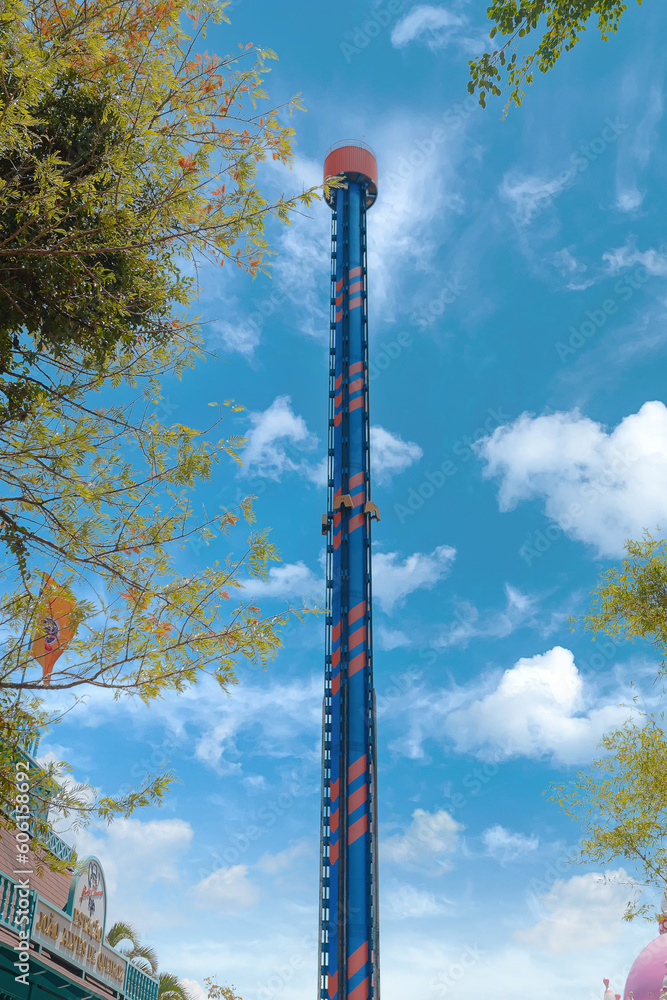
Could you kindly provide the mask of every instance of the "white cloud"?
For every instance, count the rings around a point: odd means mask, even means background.
[[[212,337],[213,343],[220,343],[225,350],[242,354],[243,356],[248,357],[253,354],[260,341],[261,335],[261,328],[255,324],[247,321],[232,322],[225,320],[218,320],[211,325],[209,337]]]
[[[596,546],[600,556],[613,557],[622,555],[626,538],[639,538],[644,529],[652,530],[667,520],[667,409],[661,401],[646,402],[637,413],[626,417],[609,433],[603,425],[581,415],[577,410],[536,417],[525,413],[512,423],[496,429],[493,434],[476,445],[477,454],[487,462],[483,475],[499,479],[499,506],[504,512],[513,508],[521,501],[542,498],[546,514],[563,532],[580,541]]]
[[[410,638],[403,632],[399,630],[393,629],[380,625],[377,631],[377,641],[381,649],[385,651],[390,651],[394,649],[409,646],[411,642]]]
[[[549,891],[532,900],[536,909],[545,915],[534,926],[517,931],[514,936],[518,942],[533,948],[559,954],[591,951],[616,941],[620,936],[622,929],[622,916],[628,902],[634,894],[624,870],[620,868],[607,874],[607,878],[601,873],[591,872],[565,880],[558,880]]]
[[[181,921],[181,911],[156,906],[156,900],[167,898],[172,899],[181,897],[183,892],[185,863],[193,842],[193,828],[187,821],[175,818],[142,821],[133,817],[115,819],[110,826],[91,826],[65,835],[66,841],[74,846],[80,858],[92,855],[100,859],[105,873],[109,903],[107,929],[114,921],[130,919],[146,935],[155,934],[157,930]]]
[[[391,861],[399,864],[434,865],[439,872],[450,866],[446,856],[450,855],[458,848],[461,831],[465,828],[454,819],[447,810],[438,810],[432,813],[421,809],[416,809],[412,815],[412,821],[403,834],[396,834],[385,839],[381,844],[380,853],[383,861]]]
[[[616,204],[619,209],[624,212],[634,212],[641,207],[644,197],[636,187],[622,188],[619,186],[617,193],[617,200]]]
[[[266,853],[256,862],[256,867],[270,875],[275,875],[280,874],[292,867],[295,861],[301,859],[311,853],[312,841],[304,838],[282,851],[275,854]]]
[[[275,260],[269,261],[271,281],[261,278],[256,283],[257,290],[249,300],[245,314],[239,308],[235,308],[238,318],[215,322],[211,327],[214,336],[227,349],[251,356],[261,340],[265,323],[274,324],[287,318],[290,327],[323,341],[328,337],[329,285],[329,210],[324,202],[316,199],[309,207],[292,215],[290,225],[277,225],[272,237],[278,252]],[[320,185],[322,181],[322,163],[298,154],[290,165],[274,161],[263,163],[261,185],[263,191],[274,201],[283,195],[289,197],[303,190]],[[224,278],[236,280],[236,269],[225,268]],[[226,316],[229,312],[229,296],[225,301]]]
[[[401,560],[397,553],[373,552],[373,593],[379,607],[389,613],[398,605],[404,602],[408,595],[419,589],[431,589],[446,576],[456,555],[456,550],[448,546],[438,546],[431,554],[415,553]],[[284,599],[297,598],[319,601],[324,600],[324,581],[322,575],[315,573],[301,561],[270,568],[267,581],[248,580],[245,585],[248,593],[259,599],[268,598]],[[404,645],[410,641],[399,632],[397,644]],[[392,642],[391,637],[387,634],[387,641]]]
[[[187,707],[196,708],[199,713],[200,734],[195,744],[195,756],[222,774],[237,773],[241,770],[240,752],[237,746],[238,736],[252,729],[255,752],[260,752],[265,756],[284,756],[288,748],[292,756],[311,752],[311,739],[320,731],[321,719],[322,681],[315,674],[310,680],[269,685],[240,685],[235,688],[230,699],[222,701],[213,695],[201,706],[188,706],[183,696],[177,710],[177,724],[183,726],[188,717]],[[306,745],[299,745],[297,737],[302,738]],[[203,700],[205,692],[199,691],[198,697]]]
[[[289,226],[281,227],[278,254],[273,268],[275,285],[274,298],[278,304],[284,303],[289,307],[290,323],[296,323],[301,333],[323,341],[328,339],[329,321],[330,219],[330,211],[323,199],[314,202],[300,215],[293,215]],[[321,185],[323,162],[297,154],[291,168],[277,162],[271,165],[277,181],[273,184],[276,195]]]
[[[400,561],[397,553],[373,552],[373,594],[382,610],[390,614],[396,606],[400,606],[410,594],[419,589],[431,589],[447,575],[456,556],[456,550],[449,546],[443,545],[435,548],[431,554],[415,553]]]
[[[299,597],[311,600],[324,600],[324,580],[322,576],[313,572],[302,560],[293,564],[287,563],[271,568],[266,581],[252,579],[245,582],[247,592],[260,599],[267,598],[288,599],[294,597]]]
[[[402,48],[413,42],[421,42],[434,51],[452,44],[457,44],[467,50],[478,46],[485,39],[481,34],[478,39],[470,37],[463,32],[468,23],[466,18],[453,12],[445,7],[426,4],[418,4],[409,11],[394,27],[391,34],[392,45],[397,48]]]
[[[392,165],[391,169],[381,171],[378,201],[370,213],[368,227],[369,293],[374,329],[379,319],[390,324],[424,303],[424,285],[420,278],[427,274],[433,275],[433,262],[440,247],[446,244],[454,220],[464,211],[460,162],[469,150],[465,143],[466,126],[459,117],[447,114],[431,119],[414,115],[410,119],[393,117],[391,123],[378,135],[376,149],[378,162]],[[450,264],[449,277],[457,281],[463,277],[460,260]],[[438,296],[442,283],[438,280]]]
[[[564,248],[554,253],[550,260],[562,276],[568,279],[566,286],[567,290],[576,291],[584,290],[594,284],[597,278],[593,277],[584,277],[588,269],[588,265],[581,260],[576,258],[569,248]]]
[[[311,451],[317,446],[317,437],[309,432],[304,419],[293,412],[290,397],[286,395],[277,397],[265,411],[250,413],[249,418],[252,426],[247,436],[247,445],[243,455],[244,466],[249,471],[278,480],[284,472],[297,471],[302,467],[301,455],[294,452]]]
[[[392,476],[401,472],[420,459],[423,454],[422,449],[416,443],[403,441],[401,437],[390,432],[380,426],[373,426],[370,431],[371,447],[371,465],[373,478],[378,484],[383,485],[389,482]]]
[[[603,258],[611,274],[616,274],[627,269],[640,265],[644,267],[650,276],[667,277],[667,254],[664,247],[642,251],[638,250],[633,240],[623,246],[604,253]]]
[[[488,855],[498,861],[503,865],[535,852],[539,845],[539,838],[535,835],[527,836],[523,834],[509,831],[500,824],[496,824],[483,832],[482,839]]]
[[[181,692],[170,692],[148,705],[137,699],[114,700],[112,691],[93,689],[71,716],[79,727],[93,730],[111,722],[130,726],[138,734],[158,733],[159,749],[137,760],[132,773],[140,778],[147,770],[158,768],[185,751],[190,757],[193,745],[195,758],[221,773],[239,772],[242,748],[238,749],[237,740],[249,738],[250,752],[246,757],[249,768],[249,781],[257,770],[251,756],[260,755],[264,758],[288,756],[310,762],[315,754],[314,745],[321,731],[322,676],[317,669],[310,675],[297,680],[272,681],[269,675],[253,683],[240,683],[223,692],[213,678],[205,676],[194,686]],[[309,632],[307,624],[295,623],[290,635],[290,644],[317,638],[318,624],[313,621],[314,629]],[[49,707],[58,712],[66,712],[71,706],[70,700],[59,691]]]
[[[196,897],[198,906],[213,909],[225,913],[234,913],[239,909],[245,909],[255,906],[261,895],[258,887],[248,879],[248,865],[239,864],[228,867],[221,867],[199,882],[192,890]]]
[[[198,739],[195,748],[195,756],[201,761],[207,764],[214,769],[221,775],[237,774],[241,772],[241,762],[237,759],[238,755],[235,739],[241,727],[237,718],[229,714],[221,721],[207,729]]]
[[[557,267],[561,274],[569,276],[580,272],[586,270],[586,265],[581,262],[574,256],[569,248],[564,248],[553,254],[552,260],[555,266]]]
[[[267,785],[265,776],[262,774],[251,774],[245,776],[243,780],[245,785],[249,788],[258,791],[263,791]]]
[[[180,981],[185,988],[192,1000],[208,1000],[208,993],[196,979],[192,979],[181,977]]]
[[[245,471],[278,480],[286,473],[298,473],[319,487],[325,487],[327,479],[327,458],[313,464],[304,457],[318,447],[318,437],[309,431],[304,418],[293,411],[291,398],[285,394],[277,397],[265,411],[248,413],[251,427],[247,435],[247,445],[242,455]],[[423,451],[416,443],[407,441],[380,426],[372,426],[370,431],[373,478],[379,484],[386,485],[394,475],[402,472],[422,457]]]
[[[521,627],[536,623],[537,603],[536,599],[505,582],[506,605],[503,611],[492,611],[481,614],[475,606],[468,602],[458,602],[456,613],[456,622],[444,627],[433,643],[434,648],[446,648],[456,646],[466,647],[471,639],[480,637],[493,638],[505,638]]]
[[[535,757],[550,756],[558,763],[572,764],[587,760],[605,732],[621,724],[632,712],[616,704],[601,704],[596,692],[587,690],[570,650],[557,646],[543,654],[521,659],[503,674],[499,682],[447,715],[445,728],[455,741],[459,752],[475,751],[495,760],[521,756]]]
[[[314,465],[304,465],[302,470],[307,479],[323,490],[326,488],[328,475],[328,459],[325,457]]]
[[[98,831],[93,828],[81,830],[75,835],[75,846],[79,855],[96,854],[103,864],[108,883],[109,894],[124,895],[128,890],[133,891],[140,884],[147,885],[158,882],[176,882],[180,879],[179,866],[180,857],[189,851],[193,837],[193,830],[189,823],[180,819],[151,820],[143,821],[132,817],[116,819],[110,827]]]
[[[505,175],[499,189],[500,197],[510,205],[510,209],[515,222],[520,226],[526,226],[558,196],[571,182],[576,174],[575,168],[570,168],[553,177],[545,177],[537,175],[525,175],[513,171]]]
[[[382,904],[391,918],[400,920],[405,919],[415,919],[432,918],[445,912],[446,908],[442,900],[437,898],[433,893],[422,891],[411,885],[394,883],[387,886],[382,893]]]
[[[601,1000],[604,989],[601,977],[608,974],[616,991],[621,992],[630,964],[652,933],[645,928],[616,922],[618,936],[612,945],[608,943],[609,932],[603,934],[599,945],[593,944],[589,952],[577,951],[567,956],[512,942],[508,934],[512,905],[518,894],[490,884],[471,894],[475,910],[468,909],[461,899],[455,911],[446,918],[412,925],[406,921],[386,921],[383,925],[382,977],[391,985],[391,998],[469,1000],[491,997],[495,1000],[514,1000],[518,997],[541,1000]],[[615,923],[615,913],[613,909],[610,918]]]
[[[447,242],[450,218],[463,212],[462,183],[459,162],[470,150],[465,144],[466,122],[462,116],[448,112],[434,116],[390,116],[375,123],[374,144],[379,163],[392,163],[393,171],[382,171],[380,195],[369,216],[368,251],[374,326],[379,319],[394,323],[399,313],[410,313],[422,298],[423,289],[415,287],[414,272],[429,270],[439,246]],[[324,201],[317,201],[274,235],[278,254],[272,267],[273,279],[263,298],[255,302],[253,311],[238,323],[220,324],[220,335],[228,339],[230,347],[249,351],[254,347],[269,316],[288,317],[289,326],[324,342],[328,338],[329,318],[330,211]],[[322,161],[297,155],[291,170],[278,162],[264,165],[268,173],[266,185],[277,194],[322,183]],[[348,134],[363,134],[366,124],[362,114],[348,123]],[[457,44],[472,45],[462,28],[457,36]],[[458,280],[459,261],[449,276]]]
[[[641,208],[645,194],[641,189],[641,176],[649,163],[658,141],[657,129],[663,114],[663,101],[662,86],[653,81],[653,68],[648,60],[641,67],[635,62],[626,71],[620,85],[621,97],[618,120],[624,125],[618,143],[616,185],[616,206],[620,211],[635,213]]]

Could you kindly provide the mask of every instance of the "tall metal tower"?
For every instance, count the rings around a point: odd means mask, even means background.
[[[379,519],[377,507],[371,502],[368,355],[366,217],[377,196],[377,165],[372,150],[363,143],[339,143],[328,151],[324,166],[324,179],[343,175],[347,186],[332,189],[327,200],[332,212],[330,345],[329,360],[328,511],[323,517],[322,532],[327,538],[327,601],[323,724],[319,1000],[380,1000],[377,868],[377,814],[375,704],[372,669],[371,519]]]

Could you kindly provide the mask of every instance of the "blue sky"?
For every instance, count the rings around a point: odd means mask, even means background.
[[[624,719],[633,681],[650,696],[655,662],[640,646],[593,645],[568,619],[584,612],[600,571],[621,556],[624,540],[665,521],[667,489],[665,163],[663,106],[665,10],[658,2],[629,7],[618,36],[604,46],[593,33],[530,90],[523,107],[502,120],[502,102],[481,111],[467,95],[467,60],[484,46],[486,27],[479,5],[439,4],[241,0],[230,7],[232,23],[207,41],[219,53],[251,40],[279,53],[267,87],[276,103],[300,90],[308,111],[295,117],[296,158],[292,171],[266,166],[261,179],[267,189],[290,192],[320,181],[323,156],[332,141],[361,137],[376,149],[380,197],[369,215],[374,495],[383,519],[374,531],[375,665],[379,712],[382,979],[384,1000],[531,996],[600,998],[605,974],[620,993],[627,969],[654,927],[620,921],[628,892],[618,865],[605,885],[600,872],[568,865],[578,830],[543,793],[589,761],[603,732]],[[80,850],[98,853],[108,873],[112,915],[131,919],[161,956],[162,967],[199,984],[208,974],[235,983],[245,1000],[315,996],[323,623],[315,618],[287,632],[283,650],[265,671],[244,666],[229,698],[208,685],[145,707],[94,695],[51,732],[42,749],[77,762],[77,776],[110,793],[168,760],[181,779],[162,809],[75,835]],[[201,498],[226,504],[252,491],[260,526],[270,525],[283,560],[253,592],[267,611],[322,597],[322,474],[327,406],[329,211],[321,203],[287,229],[273,228],[273,277],[254,280],[230,268],[201,270],[199,305],[211,360],[165,394],[163,418],[203,426],[209,402],[232,396],[245,406],[233,429],[249,437],[243,470],[227,464]],[[226,553],[222,543],[186,552],[192,569]]]

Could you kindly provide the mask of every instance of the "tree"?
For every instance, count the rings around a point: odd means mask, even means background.
[[[222,986],[218,984],[211,978],[206,978],[204,980],[208,990],[208,1000],[241,1000],[241,997],[237,995],[234,986]]]
[[[663,888],[667,882],[667,740],[664,712],[641,709],[636,699],[623,726],[604,737],[600,747],[602,752],[586,771],[579,772],[571,783],[554,788],[553,797],[582,828],[583,836],[578,853],[579,861],[607,865],[621,859],[631,862],[640,884]],[[611,568],[604,575],[594,593],[593,611],[582,623],[597,636],[605,633],[617,643],[639,639],[646,641],[664,658],[667,654],[667,541],[653,536],[647,532],[641,541],[629,541],[621,568]],[[628,909],[628,917],[647,911],[637,897]],[[665,678],[666,665],[664,659],[658,674],[658,680]]]
[[[210,25],[225,21],[225,3],[214,0],[74,0],[7,0],[0,14],[0,391],[4,396],[0,419],[24,418],[46,386],[36,365],[39,360],[60,361],[76,350],[86,364],[100,370],[119,345],[170,342],[183,322],[173,311],[190,303],[194,285],[179,272],[178,259],[232,261],[255,275],[267,259],[266,220],[273,215],[287,222],[290,212],[313,197],[313,192],[270,201],[257,186],[257,165],[268,157],[290,163],[293,129],[279,121],[279,113],[301,107],[297,97],[282,107],[269,105],[263,83],[273,52],[240,42],[237,56],[219,57],[194,51]],[[195,26],[190,33],[183,28],[186,15]]]
[[[488,20],[495,22],[489,36],[493,39],[499,34],[507,39],[500,47],[469,62],[470,74],[468,89],[471,94],[478,93],[480,106],[485,107],[488,94],[500,96],[503,84],[510,88],[507,109],[513,104],[519,107],[525,94],[524,87],[532,84],[535,66],[544,74],[553,67],[564,51],[569,51],[577,44],[591,19],[595,19],[596,26],[605,42],[616,32],[620,21],[627,8],[627,0],[526,0],[520,3],[516,0],[494,0],[487,9]],[[540,37],[534,51],[520,58],[514,50],[518,40],[536,31]]]
[[[121,921],[113,924],[105,936],[107,944],[119,951],[135,964],[151,975],[155,975],[158,967],[158,962],[156,950],[142,943],[137,932],[131,924]],[[188,998],[178,998],[178,1000],[188,1000]]]
[[[229,553],[225,562],[197,568],[195,575],[178,566],[191,539],[207,544],[227,534],[238,538],[241,519],[253,525],[251,497],[234,508],[196,514],[196,491],[223,458],[238,461],[239,438],[210,439],[219,422],[239,408],[229,401],[220,406],[213,426],[205,434],[179,424],[164,426],[157,418],[161,378],[168,372],[180,374],[201,356],[193,335],[180,334],[178,354],[163,345],[118,351],[105,374],[74,373],[65,387],[37,399],[31,417],[0,426],[0,469],[5,486],[0,497],[0,510],[16,527],[15,558],[4,567],[11,586],[0,598],[0,809],[10,815],[14,793],[14,760],[34,734],[54,723],[38,699],[45,688],[76,693],[95,687],[150,700],[188,687],[209,675],[226,691],[235,683],[235,665],[240,657],[265,664],[281,643],[278,630],[287,614],[264,617],[252,598],[252,579],[266,576],[268,562],[278,556],[266,533],[252,530],[240,552]],[[61,761],[34,773],[32,795],[42,805],[32,823],[39,845],[48,833],[47,805],[67,817],[109,820],[148,803],[160,803],[173,777],[169,774],[148,775],[142,785],[119,796],[90,799],[89,790],[61,781],[69,765]],[[70,636],[65,646],[55,634],[57,661],[39,668],[34,647],[59,628]],[[65,604],[59,623],[53,607],[56,601]]]
[[[158,972],[158,962],[155,950],[142,944],[136,930],[129,924],[125,922],[117,922],[110,929],[106,936],[106,943],[115,948],[140,967],[153,976],[158,975],[158,1000],[192,1000],[192,996],[183,983],[174,974],[167,972]],[[223,989],[219,1000],[226,1000],[225,988],[212,987],[216,989]],[[229,1000],[241,1000],[241,998],[229,996]],[[211,980],[206,980],[207,984],[211,984]]]
[[[6,551],[0,609],[0,810],[11,816],[14,799],[14,764],[38,733],[57,721],[39,701],[45,687],[76,692],[95,686],[149,700],[213,675],[224,691],[235,683],[234,666],[241,656],[265,664],[279,645],[280,616],[265,618],[249,596],[232,601],[246,578],[262,577],[277,553],[264,532],[252,530],[237,553],[189,575],[178,569],[181,549],[193,541],[204,544],[254,521],[250,497],[231,509],[196,513],[195,492],[222,459],[239,460],[239,437],[211,438],[222,418],[238,409],[229,399],[206,432],[158,420],[161,379],[179,376],[202,355],[195,322],[184,318],[196,287],[179,273],[178,260],[233,262],[255,276],[269,258],[264,227],[271,216],[288,223],[290,212],[315,194],[269,200],[257,186],[257,166],[267,158],[290,163],[293,129],[278,117],[300,106],[297,98],[281,106],[270,105],[262,83],[273,53],[241,42],[237,55],[221,58],[195,52],[209,25],[225,21],[224,4],[209,0],[72,0],[8,0],[0,13],[0,396],[0,544]],[[15,819],[45,854],[50,808],[79,820],[127,815],[139,805],[160,802],[173,776],[161,773],[113,798],[90,799],[87,789],[61,781],[70,766],[64,761],[31,772],[31,819]],[[35,674],[35,653],[44,668]]]

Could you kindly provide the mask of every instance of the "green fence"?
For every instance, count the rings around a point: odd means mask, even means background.
[[[126,968],[125,983],[122,991],[129,1000],[157,1000],[158,986],[157,980],[147,974],[129,961]]]
[[[0,924],[17,933],[30,933],[35,905],[36,895],[35,891],[20,889],[17,883],[4,874],[0,872]],[[25,914],[28,920],[23,919]]]
[[[74,852],[73,848],[58,837],[52,830],[48,830],[43,836],[43,840],[48,848],[55,857],[66,862],[71,863],[74,856]]]

